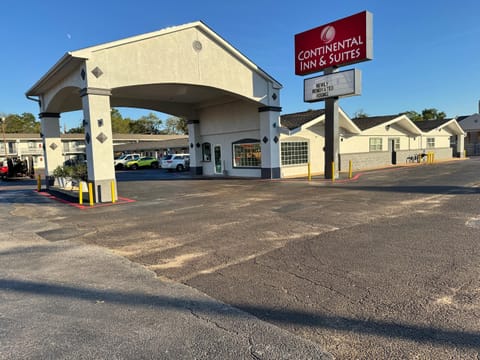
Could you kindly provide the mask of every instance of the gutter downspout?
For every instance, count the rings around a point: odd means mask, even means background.
[[[41,107],[41,103],[40,99],[35,98],[26,94],[27,95],[25,95],[28,100],[34,101],[38,103],[39,105],[39,107]]]

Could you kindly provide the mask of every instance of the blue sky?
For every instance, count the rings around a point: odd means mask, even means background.
[[[159,1],[155,0],[118,1],[86,0],[76,2],[53,0],[1,1],[0,8],[0,95],[0,114],[31,112],[37,116],[39,110],[37,104],[25,98],[25,92],[54,64],[69,51],[198,20],[202,21],[283,85],[281,96],[282,114],[324,107],[323,103],[303,103],[303,77],[294,75],[294,35],[329,22],[366,10],[373,14],[374,34],[374,60],[341,69],[354,67],[362,70],[362,95],[339,100],[340,105],[350,116],[361,110],[372,116],[394,114],[408,110],[420,111],[425,108],[436,108],[451,117],[478,112],[480,73],[478,65],[480,57],[480,24],[478,20],[480,5],[479,0],[438,0],[434,2],[405,0],[400,2],[347,0],[332,1],[330,8],[322,1],[308,2],[294,1],[246,0],[239,2],[208,0]],[[79,125],[82,118],[81,112],[62,114],[61,123],[69,128]],[[123,115],[136,118],[150,111],[120,109]],[[159,114],[164,120],[169,115]]]

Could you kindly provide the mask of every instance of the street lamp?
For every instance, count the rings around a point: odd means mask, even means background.
[[[5,133],[5,128],[6,118],[4,117],[0,117],[0,121],[2,125],[3,140],[4,144],[5,156],[5,160],[9,159],[8,158],[7,145]]]

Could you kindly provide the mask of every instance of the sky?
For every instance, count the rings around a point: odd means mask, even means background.
[[[340,99],[339,104],[349,116],[362,111],[370,116],[389,115],[411,110],[419,112],[426,108],[435,108],[451,117],[477,113],[480,96],[480,42],[480,24],[478,20],[480,5],[479,0],[395,1],[345,0],[331,1],[331,7],[323,1],[296,1],[246,0],[235,2],[220,0],[194,0],[170,1],[146,0],[126,1],[84,0],[77,2],[61,0],[19,0],[0,2],[0,115],[29,112],[37,116],[39,112],[38,104],[25,98],[25,92],[41,78],[66,52],[178,25],[200,20],[283,85],[280,95],[282,114],[324,108],[324,102],[308,103],[303,102],[303,80],[320,74],[297,76],[294,70],[294,35],[350,15],[366,10],[373,14],[373,60],[341,68],[340,71],[354,68],[362,70],[362,95]],[[61,114],[61,126],[68,128],[79,126],[83,117],[81,111]],[[136,118],[148,114],[150,109],[120,109],[124,117]],[[170,115],[155,113],[163,120]]]

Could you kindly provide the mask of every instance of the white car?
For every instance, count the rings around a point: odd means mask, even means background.
[[[137,160],[140,158],[140,154],[123,154],[118,158],[114,160],[114,165],[115,169],[121,169],[125,168],[126,164],[128,161]]]
[[[164,157],[161,162],[161,167],[170,171],[175,169],[177,171],[182,171],[188,169],[189,169],[190,159],[190,158],[189,154],[169,154]]]

